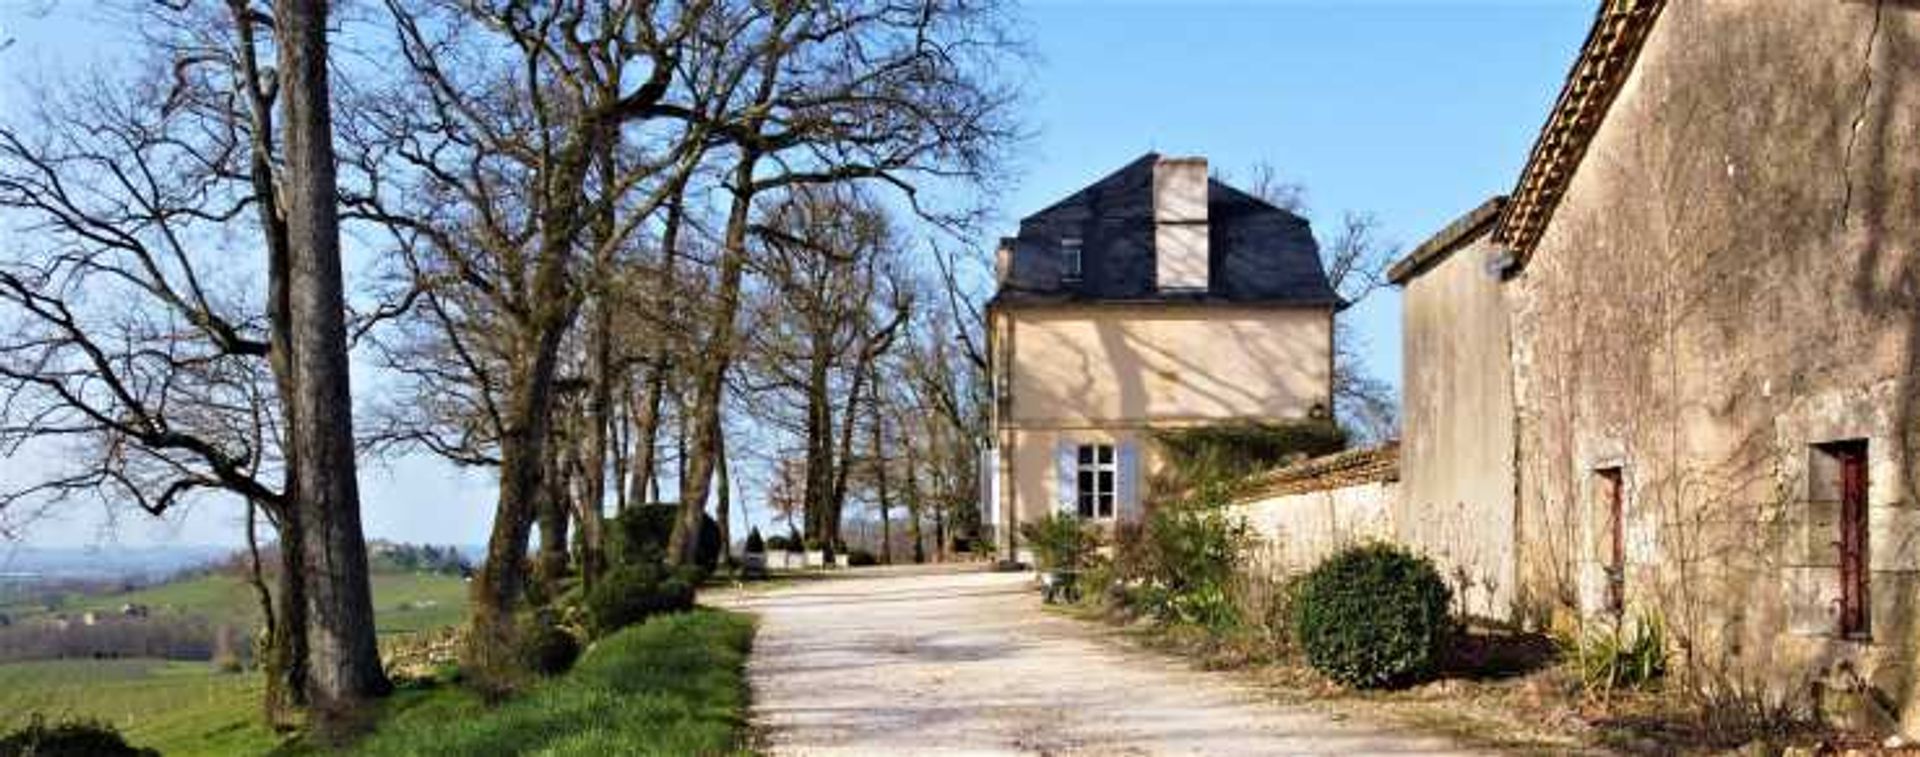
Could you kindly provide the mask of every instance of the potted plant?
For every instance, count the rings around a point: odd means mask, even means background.
[[[746,578],[751,579],[764,579],[767,574],[767,560],[766,545],[757,527],[753,527],[745,541],[743,570]]]
[[[1097,547],[1097,534],[1091,526],[1076,515],[1050,513],[1041,519],[1021,525],[1021,535],[1033,550],[1040,570],[1044,601],[1051,603],[1059,601],[1077,601],[1079,594],[1078,580],[1080,573]]]

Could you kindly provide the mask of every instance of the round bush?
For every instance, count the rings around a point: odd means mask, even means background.
[[[526,667],[542,675],[549,676],[559,675],[570,669],[581,653],[581,647],[577,639],[550,617],[531,617],[522,627],[518,641],[520,658]]]
[[[40,715],[34,714],[25,725],[14,731],[0,734],[0,755],[31,755],[35,757],[157,757],[158,751],[129,745],[112,724],[88,720],[65,720],[51,725]]]
[[[1436,669],[1452,626],[1448,613],[1452,593],[1430,560],[1393,545],[1371,544],[1347,548],[1323,561],[1299,580],[1292,604],[1293,631],[1310,664],[1325,675],[1344,684],[1364,688],[1402,686],[1431,675]]]
[[[660,613],[690,610],[693,606],[697,576],[686,570],[674,571],[656,562],[620,564],[602,577],[585,596],[585,607],[589,622],[595,635],[602,636]]]
[[[678,506],[669,504],[647,504],[634,507],[610,520],[608,552],[610,558],[617,563],[659,562],[664,559],[672,532],[680,513]],[[703,514],[694,563],[710,574],[716,567],[722,547],[718,524],[710,515]]]

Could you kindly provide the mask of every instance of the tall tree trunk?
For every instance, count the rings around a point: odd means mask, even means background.
[[[885,564],[892,564],[892,554],[890,508],[887,468],[887,460],[883,443],[883,427],[877,395],[874,404],[875,411],[872,428],[872,463],[875,473],[876,492],[880,511],[882,532],[880,560]]]
[[[731,520],[731,498],[732,490],[729,472],[729,460],[725,434],[723,433],[716,437],[716,487],[716,512],[721,546],[720,563],[721,567],[731,567],[734,563],[731,548],[732,543]]]
[[[632,403],[630,410],[633,417],[634,433],[634,457],[629,488],[628,501],[636,505],[653,503],[657,498],[658,433],[663,402],[665,366],[657,363],[648,372],[642,396]]]
[[[264,677],[263,715],[274,730],[290,730],[298,725],[297,712],[306,705],[306,659],[304,598],[300,580],[302,551],[297,526],[285,515],[269,517],[278,522],[280,565],[276,575],[277,592],[268,589],[259,547],[256,519],[261,503],[249,501],[246,532],[250,561],[250,582],[254,587],[262,615],[264,644],[259,657]]]
[[[544,495],[540,498],[537,516],[540,537],[538,556],[535,569],[543,600],[550,603],[558,597],[569,566],[569,530],[571,483],[567,474],[568,466],[559,449],[565,446],[557,441],[549,446],[552,452],[542,484]]]
[[[590,394],[584,420],[585,447],[581,473],[583,477],[582,500],[578,503],[581,534],[581,570],[583,582],[590,586],[599,575],[602,565],[602,520],[606,496],[608,441],[614,418],[613,386],[616,381],[612,352],[612,323],[611,302],[604,292],[594,307],[588,335]]]
[[[629,500],[638,503],[652,502],[658,499],[657,451],[659,424],[666,381],[672,370],[671,352],[664,341],[656,347],[649,367],[643,397],[633,411],[636,442],[636,461],[632,471]],[[656,287],[656,292],[674,292],[677,284],[677,241],[683,220],[682,203],[677,197],[668,203],[661,238],[662,269],[660,286]],[[668,312],[669,304],[657,296],[653,304],[655,316],[664,321],[672,316]]]
[[[540,498],[544,493],[542,483],[552,422],[554,379],[564,322],[542,328],[520,348],[524,358],[511,377],[506,431],[501,440],[500,484],[493,526],[489,538],[486,559],[472,584],[473,630],[468,641],[470,655],[484,668],[513,644],[513,615],[527,582],[527,548]],[[558,272],[539,288],[557,299],[541,299],[552,304],[561,296]]]
[[[378,657],[365,545],[361,526],[352,430],[350,377],[347,351],[328,74],[327,3],[322,0],[276,0],[274,14],[279,62],[280,97],[284,108],[285,211],[289,244],[288,293],[293,389],[287,439],[302,465],[290,495],[301,516],[308,616],[308,683],[311,701],[324,717],[390,691]]]
[[[914,564],[926,563],[926,552],[924,543],[922,506],[917,449],[910,439],[902,441],[906,460],[906,477],[905,486],[906,506],[909,516],[908,525]]]
[[[716,464],[717,440],[721,432],[720,410],[726,375],[731,365],[745,266],[745,245],[752,202],[757,156],[749,150],[741,157],[732,177],[734,191],[724,235],[716,302],[695,377],[690,444],[682,463],[686,473],[680,479],[680,511],[669,546],[669,560],[676,564],[689,564],[696,554],[701,518],[708,497]]]
[[[803,500],[806,539],[822,543],[830,560],[836,547],[828,522],[833,510],[833,472],[834,468],[832,403],[829,393],[831,347],[826,339],[816,336],[810,352],[807,391],[806,452]]]

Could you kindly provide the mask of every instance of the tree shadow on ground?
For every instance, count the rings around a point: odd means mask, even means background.
[[[1475,624],[1470,624],[1452,637],[1435,678],[1486,681],[1521,677],[1555,664],[1561,657],[1561,646],[1556,640],[1544,634]]]

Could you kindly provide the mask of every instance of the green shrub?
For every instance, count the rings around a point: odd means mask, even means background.
[[[1572,655],[1580,672],[1583,685],[1589,694],[1607,695],[1621,688],[1640,689],[1664,677],[1668,659],[1664,623],[1658,615],[1644,615],[1636,618],[1630,631],[1619,623],[1595,624],[1576,644]]]
[[[156,750],[131,747],[113,726],[104,722],[88,720],[66,720],[49,725],[42,716],[36,714],[21,728],[0,736],[0,757],[143,757],[160,755]]]
[[[630,508],[610,521],[608,532],[608,554],[614,564],[651,562],[656,563],[664,561],[674,525],[679,515],[678,506],[669,504],[649,504]],[[721,548],[718,524],[712,517],[703,514],[694,563],[707,573],[711,573],[717,566]]]
[[[687,570],[673,570],[656,562],[621,563],[604,575],[584,597],[588,623],[595,636],[603,636],[661,613],[684,611],[692,608],[698,576]]]
[[[1040,519],[1022,524],[1020,530],[1021,537],[1034,551],[1041,568],[1049,570],[1077,570],[1086,566],[1089,558],[1098,547],[1098,536],[1091,526],[1076,515],[1049,513]]]
[[[1322,562],[1301,578],[1291,604],[1294,636],[1312,666],[1334,680],[1357,687],[1404,686],[1434,673],[1452,629],[1448,611],[1452,593],[1430,561],[1392,544],[1369,544],[1344,549]]]
[[[1309,420],[1275,424],[1241,422],[1156,431],[1153,437],[1165,455],[1172,481],[1166,482],[1176,489],[1198,486],[1210,482],[1230,482],[1296,460],[1329,454],[1346,449],[1346,434],[1332,420]]]
[[[750,531],[744,545],[744,552],[748,554],[764,554],[767,550],[767,544],[757,527],[753,527]]]
[[[879,560],[871,551],[861,548],[855,548],[847,551],[848,566],[853,567],[862,567],[879,565]]]
[[[581,653],[581,645],[575,637],[559,624],[556,618],[547,613],[539,613],[529,617],[523,624],[516,639],[521,660],[528,669],[545,676],[554,676],[564,673],[571,668]]]
[[[1161,619],[1223,631],[1239,626],[1242,620],[1231,590],[1252,537],[1244,521],[1229,515],[1218,498],[1210,495],[1196,500],[1166,504],[1153,510],[1142,534],[1144,553],[1127,557],[1146,573],[1136,598],[1144,607]]]

